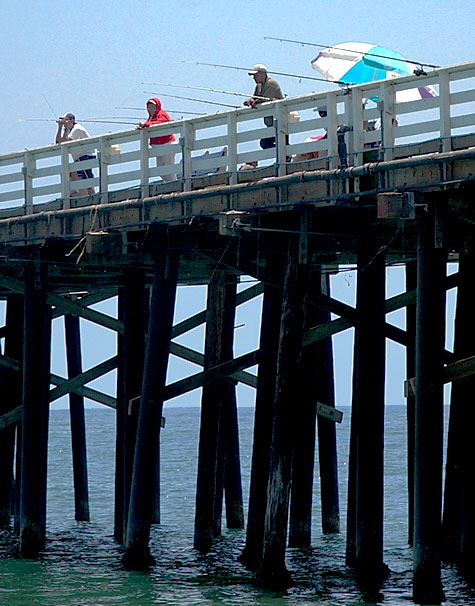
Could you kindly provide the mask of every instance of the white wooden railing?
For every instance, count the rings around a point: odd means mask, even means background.
[[[206,173],[225,172],[228,184],[237,183],[239,166],[254,160],[261,166],[273,166],[275,175],[285,174],[300,155],[318,151],[327,158],[327,168],[341,167],[341,150],[342,136],[338,139],[337,130],[343,126],[347,165],[360,165],[368,148],[378,148],[381,160],[390,160],[398,146],[408,143],[438,139],[440,151],[450,151],[452,137],[460,134],[475,133],[475,62],[433,70],[424,76],[408,76],[281,100],[263,104],[254,109],[244,108],[160,125],[142,130],[129,130],[0,156],[0,210],[24,206],[23,212],[28,214],[41,209],[41,203],[57,199],[63,199],[63,207],[69,207],[75,189],[92,187],[99,193],[132,188],[160,181],[162,175],[176,174],[175,190],[186,191],[192,188],[194,179]],[[92,148],[97,150],[97,158],[80,162],[80,169],[92,168],[95,178],[81,181],[71,181],[69,173],[79,168],[71,159],[70,153]],[[433,97],[401,102],[401,92],[421,86],[431,86],[437,94]],[[149,147],[149,137],[170,134],[175,134],[178,143]],[[175,153],[175,165],[157,167],[153,157]],[[262,150],[258,141],[267,137],[276,137],[276,147]],[[328,117],[321,118],[315,108],[324,105],[328,108]],[[274,116],[274,126],[266,127],[262,121],[265,116]],[[328,138],[305,141],[310,137],[326,133]],[[376,123],[376,130],[367,130],[372,121]],[[298,122],[292,119],[298,111]]]

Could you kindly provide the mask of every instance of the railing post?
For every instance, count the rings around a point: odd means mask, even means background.
[[[445,152],[452,150],[451,133],[450,99],[450,84],[449,73],[445,70],[439,72],[439,109],[440,131],[441,147],[440,151]]]
[[[149,181],[149,138],[147,129],[142,129],[140,132],[140,159],[141,185],[148,185]]]
[[[24,187],[25,209],[25,214],[31,214],[33,211],[33,174],[35,166],[35,161],[32,156],[32,152],[26,151],[24,154],[24,158],[22,170],[24,178]]]
[[[228,170],[229,174],[228,181],[230,185],[237,183],[237,127],[236,112],[229,112],[227,116],[228,153]]]
[[[61,196],[64,202],[64,208],[70,208],[70,195],[71,191],[70,186],[69,161],[69,149],[67,145],[60,145],[61,169]]]
[[[351,134],[349,137],[349,149],[350,165],[358,166],[363,163],[364,135],[363,120],[363,101],[362,92],[359,88],[352,91],[349,102],[348,101],[350,119],[348,124],[352,129]]]
[[[108,171],[109,155],[108,150],[110,147],[109,137],[101,138],[100,145],[98,163],[99,161],[99,191],[101,198],[101,202],[104,202],[104,197],[107,201],[108,185]]]
[[[277,172],[277,176],[285,175],[287,171],[286,160],[286,146],[288,138],[288,130],[287,109],[281,103],[277,103],[275,110],[274,125],[276,133],[276,150]]]
[[[193,149],[195,140],[195,132],[194,125],[184,121],[180,142],[182,149],[182,175],[183,183],[182,187],[183,191],[191,191],[191,186],[192,168],[191,153]]]
[[[337,128],[338,124],[337,117],[337,99],[335,94],[329,93],[326,98],[327,115],[326,120],[327,122],[326,129],[328,144],[329,165],[328,168],[333,169],[338,168],[339,160],[337,149]]]
[[[393,159],[394,138],[393,131],[393,119],[395,118],[394,107],[394,89],[392,85],[386,81],[382,81],[380,88],[380,94],[378,104],[378,108],[380,112],[381,122],[382,156],[382,161],[389,161]]]

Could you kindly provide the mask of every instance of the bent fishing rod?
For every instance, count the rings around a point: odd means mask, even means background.
[[[249,93],[243,93],[232,91],[222,90],[211,88],[187,85],[164,83],[146,82],[142,82],[142,84],[147,85],[159,86],[170,87],[175,87],[189,89],[199,90],[218,93],[222,94],[226,94],[248,98],[250,96]],[[272,101],[273,99],[264,96],[252,95],[252,97],[260,100],[267,101]]]
[[[235,109],[239,109],[240,107],[234,105],[206,100],[187,97],[169,94],[161,93],[161,96],[174,98],[183,99],[190,101],[198,102],[215,105],[232,108]],[[146,94],[150,94],[154,95],[158,93],[148,91],[142,91]]]
[[[407,63],[411,63],[415,65],[419,65],[421,67],[429,67],[435,69],[439,68],[440,66],[422,62],[418,61],[413,61],[406,58],[389,57],[386,55],[374,53],[355,50],[352,49],[351,52],[358,54],[376,57],[378,58],[389,59],[396,61],[399,61]],[[304,46],[312,46],[325,49],[334,48],[331,46],[308,42],[282,38],[268,36],[264,36],[264,39],[271,40],[275,40],[283,42],[287,42],[297,44]]]
[[[352,85],[350,83],[338,80],[330,80],[323,78],[302,75],[283,72],[280,72],[269,70],[268,73],[288,77],[311,80],[315,81],[328,82],[348,87]],[[237,66],[233,66],[210,63],[202,62],[191,61],[187,61],[183,60],[182,63],[189,63],[197,65],[201,65],[229,69],[233,69],[245,71],[250,72],[252,68]]]

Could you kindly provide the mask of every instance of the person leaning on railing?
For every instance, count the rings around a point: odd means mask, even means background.
[[[276,80],[268,76],[266,66],[262,64],[256,64],[252,70],[247,73],[252,75],[256,84],[252,96],[243,102],[244,106],[255,107],[261,103],[285,98],[280,87]],[[276,144],[275,137],[267,137],[260,140],[260,146],[264,149],[275,147]],[[264,123],[269,127],[273,126],[273,116],[265,116]]]
[[[56,136],[55,142],[58,143],[69,141],[75,141],[90,137],[87,130],[81,125],[76,122],[74,114],[68,112],[56,121],[58,126]],[[84,150],[80,152],[70,152],[75,162],[83,161],[96,158],[95,150]],[[92,169],[85,169],[70,173],[70,176],[73,181],[92,178],[94,177]],[[91,187],[87,188],[87,195],[95,194],[95,189]]]

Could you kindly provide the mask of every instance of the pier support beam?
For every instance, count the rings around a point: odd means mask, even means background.
[[[416,311],[417,317],[416,340],[415,453],[414,473],[415,477],[414,499],[414,567],[413,600],[421,604],[439,604],[443,598],[441,582],[440,548],[441,544],[442,470],[443,448],[443,360],[445,344],[445,296],[446,252],[442,246],[439,230],[441,215],[439,208],[434,208],[436,202],[432,200],[428,211],[420,218],[417,260],[417,298]]]
[[[46,529],[47,446],[48,442],[50,367],[51,331],[51,310],[47,303],[47,293],[46,289],[47,275],[46,266],[38,261],[29,261],[25,269],[24,342],[23,367],[23,390],[22,399],[23,407],[21,457],[20,502],[20,539],[19,552],[22,557],[35,558],[44,545]]]
[[[356,409],[356,485],[355,566],[360,580],[365,583],[370,582],[376,586],[387,574],[387,568],[383,562],[384,465],[384,402],[385,370],[385,257],[378,244],[371,241],[360,242],[358,253],[358,271],[355,336],[355,358],[354,405]]]
[[[220,425],[221,440],[224,440],[225,452],[224,491],[225,497],[226,523],[227,528],[239,529],[244,528],[244,516],[239,442],[239,430],[237,409],[236,386],[233,381],[227,380],[222,383],[221,391],[223,399],[223,421]],[[231,275],[226,278],[225,289],[225,310],[223,332],[223,361],[233,360],[234,355],[234,332],[236,316],[236,297],[237,279],[235,275]]]
[[[119,295],[120,316],[123,322],[124,331],[119,341],[118,399],[117,418],[115,525],[115,537],[121,543],[125,542],[135,449],[144,363],[145,339],[148,309],[147,292],[145,285],[145,275],[143,269],[124,269],[123,280]]]
[[[0,415],[21,406],[21,377],[23,330],[23,295],[9,294],[7,298],[5,330],[5,341],[4,354],[9,358],[18,362],[18,369],[0,367]],[[9,529],[13,507],[14,461],[16,430],[17,423],[2,429],[0,433],[0,529]]]
[[[90,521],[88,484],[85,415],[84,408],[84,397],[70,392],[69,399],[71,431],[73,472],[75,503],[75,521]],[[64,318],[68,375],[70,379],[82,373],[80,326],[79,317],[66,314]]]
[[[273,409],[280,322],[282,308],[283,274],[280,268],[275,267],[271,256],[267,258],[266,265],[266,270],[271,273],[274,269],[279,273],[276,282],[280,284],[279,288],[265,281],[264,288],[260,335],[259,359],[254,420],[253,443],[246,538],[245,547],[240,557],[240,561],[251,570],[257,570],[262,560],[264,533],[264,526],[267,498],[267,485],[269,476],[272,435]]]
[[[414,526],[414,454],[415,410],[415,396],[412,392],[407,394],[406,399],[407,443],[407,474],[408,496],[408,545],[413,546]],[[406,331],[407,335],[406,358],[406,375],[407,379],[415,377],[415,345],[416,323],[416,307],[415,302],[406,307]],[[405,278],[406,292],[416,290],[417,286],[417,263],[413,261],[406,263],[405,272]]]
[[[334,407],[333,362],[331,338],[326,338],[304,348],[302,354],[302,376],[305,383],[302,387],[301,406],[295,408],[293,413],[299,415],[299,438],[295,444],[292,466],[292,478],[289,533],[289,547],[309,547],[311,543],[311,535],[314,468],[317,423],[319,434],[319,453],[322,514],[323,532],[339,532],[338,480],[337,469],[335,422],[317,416],[317,401]],[[306,330],[330,322],[330,313],[309,302],[306,308]],[[328,277],[319,269],[312,274],[308,287],[310,299],[317,299],[321,293],[329,294]]]
[[[199,448],[195,519],[194,548],[204,554],[210,550],[214,540],[221,532],[222,502],[224,485],[228,486],[226,497],[227,506],[236,513],[240,509],[239,516],[242,520],[242,493],[239,461],[235,460],[239,455],[237,433],[237,419],[234,383],[219,378],[203,385]],[[226,270],[214,270],[208,286],[204,370],[232,359],[236,294],[236,280],[234,276],[228,277]]]
[[[157,464],[163,403],[175,304],[178,274],[179,254],[168,249],[158,255],[155,270],[147,336],[143,377],[134,461],[124,558],[124,564],[131,569],[144,569],[153,564],[154,560],[150,553],[149,542],[154,505],[154,494],[156,490]]]
[[[447,456],[445,480],[442,549],[443,560],[459,564],[465,575],[473,582],[475,575],[473,564],[475,560],[475,507],[472,484],[473,468],[473,428],[475,420],[475,408],[466,404],[472,400],[475,387],[475,376],[471,375],[453,382],[451,393],[450,414],[447,444]],[[473,313],[474,300],[472,286],[473,264],[475,260],[475,253],[472,242],[471,250],[459,253],[459,273],[455,321],[454,346],[454,355],[458,361],[475,355],[475,323]]]
[[[340,533],[340,518],[337,445],[336,430],[335,422],[317,415],[318,451],[319,460],[322,522],[322,530],[324,534]],[[317,401],[322,402],[328,406],[335,407],[335,392],[333,358],[333,348],[331,336],[319,342],[317,353],[318,364],[316,381],[317,385]],[[325,271],[320,275],[321,293],[330,296],[330,277]],[[319,309],[316,319],[317,325],[330,322],[331,314],[325,310]]]
[[[264,540],[262,561],[257,575],[258,583],[278,590],[292,585],[292,579],[285,565],[292,457],[299,425],[294,406],[296,394],[301,381],[301,356],[305,322],[305,303],[308,280],[308,265],[298,263],[299,255],[298,243],[290,240],[289,244],[282,307],[274,398],[274,419],[272,433],[272,444],[264,532]]]

